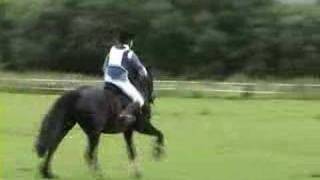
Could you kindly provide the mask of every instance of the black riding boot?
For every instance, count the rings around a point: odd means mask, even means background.
[[[140,113],[140,105],[137,103],[131,103],[120,113],[119,117],[120,121],[125,123],[126,126],[132,125],[135,121],[136,123],[136,116],[139,111]]]

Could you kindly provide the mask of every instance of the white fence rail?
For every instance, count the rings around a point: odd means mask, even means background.
[[[264,94],[268,95],[268,94],[291,93],[320,93],[320,84],[298,84],[276,83],[253,83],[231,82],[198,81],[155,81],[155,89],[158,91],[194,91],[205,92],[228,93],[243,93]],[[27,79],[5,78],[0,78],[0,90],[14,89],[19,90],[60,91],[66,91],[74,89],[80,86],[87,85],[102,86],[103,81],[91,80],[76,80],[46,79]]]

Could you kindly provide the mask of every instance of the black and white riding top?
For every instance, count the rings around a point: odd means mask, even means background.
[[[103,68],[105,74],[105,80],[110,79],[109,76],[113,80],[124,80],[124,81],[128,79],[130,75],[137,74],[137,73],[147,75],[147,72],[145,68],[136,54],[130,49],[128,45],[124,45],[121,48],[114,46],[111,48],[109,53],[107,57],[106,58]],[[106,77],[107,75],[108,77],[107,79]]]

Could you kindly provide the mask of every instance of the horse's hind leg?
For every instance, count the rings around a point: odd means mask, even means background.
[[[130,160],[134,170],[134,174],[136,178],[140,178],[142,174],[141,173],[139,169],[138,165],[136,161],[136,151],[135,147],[133,143],[133,131],[131,130],[127,130],[129,131],[124,132],[124,137],[127,147],[128,154],[129,160]]]
[[[96,133],[92,132],[93,133],[87,133],[88,141],[88,146],[85,155],[86,160],[89,166],[95,170],[98,170],[99,168],[98,163],[97,150],[99,142],[100,137],[100,133]]]
[[[154,147],[154,156],[156,159],[160,159],[164,152],[164,137],[162,132],[156,128],[150,123],[146,123],[143,128],[138,128],[137,131],[143,134],[149,135],[157,137],[155,149]]]
[[[50,179],[56,177],[52,174],[51,169],[51,162],[54,154],[59,145],[62,140],[74,125],[76,123],[72,122],[74,123],[65,126],[65,127],[56,129],[56,135],[52,142],[51,143],[48,149],[48,153],[43,163],[40,167],[40,171],[43,177],[46,178]]]

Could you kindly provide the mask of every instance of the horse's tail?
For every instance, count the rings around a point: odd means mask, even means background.
[[[75,122],[72,117],[72,113],[76,102],[80,95],[77,91],[70,91],[59,98],[55,103],[48,113],[43,119],[39,134],[36,141],[35,148],[38,155],[41,158],[45,156],[50,147],[57,145],[57,140],[62,134],[65,129],[69,127],[71,128],[74,126]]]

